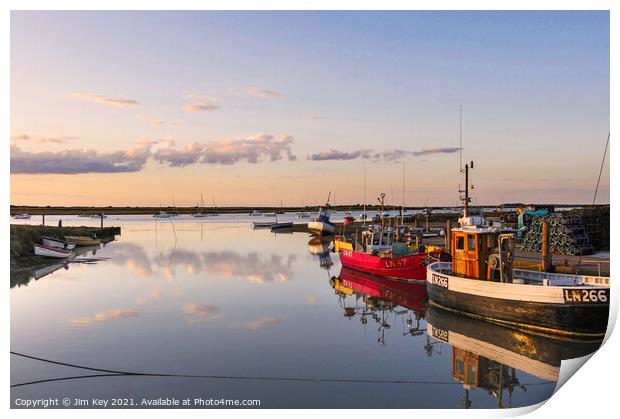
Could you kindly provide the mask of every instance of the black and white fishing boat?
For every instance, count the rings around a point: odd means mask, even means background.
[[[330,220],[333,211],[329,201],[332,192],[329,193],[327,203],[324,205],[320,206],[318,215],[317,219],[308,222],[308,229],[312,232],[318,235],[330,235],[334,234],[335,230],[335,226]]]
[[[486,224],[483,215],[469,215],[467,171],[469,167],[465,165],[466,181],[464,214],[459,220],[459,227],[451,230],[451,244],[452,262],[437,262],[427,266],[427,284],[430,303],[438,307],[469,316],[521,329],[526,329],[541,333],[581,339],[585,338],[600,339],[606,332],[609,313],[610,286],[608,277],[602,277],[542,272],[512,268],[515,238],[514,231],[506,231],[497,226]]]

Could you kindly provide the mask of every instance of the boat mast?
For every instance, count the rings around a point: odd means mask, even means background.
[[[366,194],[367,186],[367,178],[366,173],[367,175],[366,168],[366,160],[364,160],[364,193],[363,212],[364,217],[363,222],[364,227],[367,216],[366,215],[366,206],[367,198]]]
[[[404,224],[404,220],[405,202],[405,161],[403,158],[403,170],[402,189],[402,198],[401,217],[401,224]]]
[[[471,198],[469,196],[469,192],[468,192],[470,188],[469,183],[469,168],[474,169],[474,163],[472,160],[470,163],[465,165],[464,174],[465,172],[465,186],[464,190],[460,190],[459,193],[464,193],[464,197],[460,197],[464,205],[464,209],[463,216],[464,218],[468,217],[469,211],[469,203],[471,202]]]

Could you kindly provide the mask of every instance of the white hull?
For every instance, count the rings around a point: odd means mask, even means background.
[[[556,304],[565,304],[565,298],[564,289],[573,288],[600,290],[609,289],[609,278],[589,277],[579,275],[555,274],[517,269],[513,270],[513,283],[503,283],[490,281],[474,280],[451,274],[452,262],[438,262],[427,266],[427,281],[429,285],[438,285],[450,291],[482,297],[516,301]],[[534,276],[540,278],[540,282],[534,283]],[[530,283],[523,283],[524,279]]]
[[[57,258],[66,258],[70,256],[71,252],[61,249],[49,246],[40,245],[34,244],[34,251],[35,255],[39,256]]]
[[[308,224],[308,228],[309,230],[318,234],[333,234],[335,231],[335,225],[328,223],[320,221],[310,221]]]

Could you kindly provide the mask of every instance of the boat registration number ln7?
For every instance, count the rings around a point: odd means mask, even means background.
[[[435,285],[445,288],[448,288],[448,279],[447,277],[435,274],[432,274],[431,281],[432,284]]]
[[[589,303],[607,303],[609,300],[609,289],[603,289],[599,290],[590,288],[584,289],[576,289],[572,288],[570,289],[563,289],[564,302]]]

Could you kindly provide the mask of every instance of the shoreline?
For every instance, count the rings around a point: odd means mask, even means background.
[[[272,206],[259,206],[253,207],[247,206],[217,207],[176,207],[169,206],[165,207],[135,206],[137,207],[121,206],[40,206],[10,205],[10,216],[25,213],[32,215],[94,215],[102,213],[109,215],[151,215],[163,211],[171,213],[176,212],[180,214],[192,214],[196,212],[226,214],[248,214],[255,210],[263,212],[299,212],[304,211],[308,213],[318,212],[318,206],[290,206],[286,207]],[[405,206],[405,211],[422,211],[428,209],[438,214],[442,211],[460,211],[461,207],[441,206],[428,207],[422,206]],[[363,211],[363,205],[357,204],[353,205],[336,205],[331,207],[336,211]],[[572,208],[593,208],[592,204],[548,204],[560,210]],[[514,208],[522,204],[503,204],[503,206],[491,205],[481,205],[485,208]],[[366,212],[380,212],[380,205],[366,205]],[[385,205],[385,211],[400,211],[401,206]],[[596,204],[594,208],[608,208],[610,204]],[[543,204],[535,204],[541,206]]]

